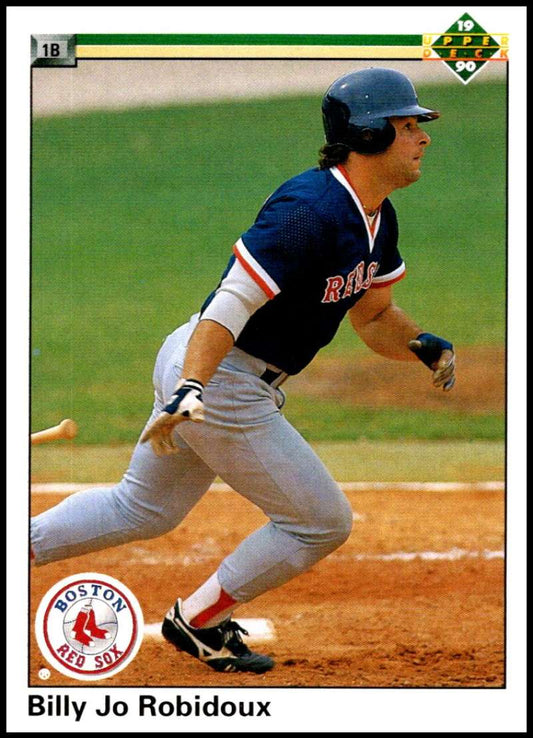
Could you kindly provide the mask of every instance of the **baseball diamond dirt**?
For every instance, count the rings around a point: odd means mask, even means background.
[[[504,683],[504,500],[502,491],[407,492],[369,491],[348,494],[354,513],[354,532],[341,548],[300,577],[240,608],[236,619],[268,616],[275,628],[276,639],[256,644],[276,660],[276,668],[266,674],[218,674],[158,638],[146,637],[136,658],[124,671],[95,685],[117,686],[410,687],[501,687]],[[186,594],[212,571],[219,560],[265,519],[260,511],[233,492],[210,491],[180,527],[162,538],[134,543],[32,570],[31,623],[41,598],[60,578],[83,571],[103,571],[121,580],[139,598],[146,624],[158,623],[177,590]],[[31,632],[30,685],[43,685],[37,674],[46,665]],[[35,514],[59,502],[58,495],[34,495],[32,509]],[[54,670],[46,686],[80,684]],[[216,530],[212,525],[213,508],[217,517]]]

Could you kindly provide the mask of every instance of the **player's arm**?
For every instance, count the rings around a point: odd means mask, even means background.
[[[182,376],[169,400],[158,417],[150,424],[141,437],[142,443],[149,440],[155,453],[161,456],[177,450],[173,431],[178,424],[186,420],[201,422],[204,418],[203,390],[216,371],[220,363],[232,348],[237,338],[249,319],[257,309],[267,302],[268,298],[264,291],[242,266],[237,260],[218,288],[213,299],[202,314],[201,318],[189,341],[183,365]]]
[[[208,383],[220,363],[234,345],[234,337],[228,328],[219,323],[208,319],[200,321],[190,339],[183,367],[183,376],[193,378],[204,386]]]
[[[408,347],[409,341],[415,338],[423,331],[406,313],[392,302],[392,285],[380,288],[369,289],[349,312],[350,320],[355,331],[366,344],[374,351],[388,358],[409,361],[413,361],[417,358]]]
[[[219,364],[234,345],[234,336],[225,326],[210,320],[202,320],[198,324],[190,339],[183,366],[183,377],[177,384],[173,394],[159,415],[145,430],[141,438],[141,442],[150,441],[153,451],[159,456],[175,452],[177,448],[173,434],[176,425],[186,420],[200,422],[204,420],[203,390],[215,372]]]
[[[453,387],[455,380],[455,356],[452,345],[446,340],[425,332],[399,307],[392,301],[392,285],[368,290],[349,312],[350,320],[355,331],[372,350],[388,358],[406,361],[421,360],[433,371],[433,384],[447,391]]]

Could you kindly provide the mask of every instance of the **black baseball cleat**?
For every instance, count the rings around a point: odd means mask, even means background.
[[[274,662],[270,657],[252,652],[242,640],[241,633],[248,635],[247,631],[236,622],[229,619],[215,627],[207,628],[194,628],[187,623],[181,612],[181,600],[179,599],[166,615],[162,625],[162,634],[164,638],[178,649],[186,652],[202,661],[215,670],[221,672],[247,672],[262,673],[273,668]]]

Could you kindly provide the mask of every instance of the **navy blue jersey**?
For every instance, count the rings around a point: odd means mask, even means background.
[[[318,351],[332,340],[346,312],[372,287],[386,286],[402,278],[405,273],[405,266],[397,248],[398,230],[394,208],[388,199],[383,202],[372,228],[343,168],[339,166],[326,170],[310,169],[282,184],[266,201],[253,224],[238,241],[223,278],[237,259],[271,299],[251,316],[236,341],[236,346],[250,354],[290,374],[297,374],[309,363]],[[202,307],[202,312],[214,297],[213,291]]]

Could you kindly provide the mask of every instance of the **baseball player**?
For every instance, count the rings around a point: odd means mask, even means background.
[[[265,672],[275,665],[271,657],[250,651],[241,637],[243,630],[230,616],[239,605],[289,581],[340,546],[350,535],[353,511],[341,490],[314,451],[280,412],[285,398],[279,385],[305,368],[320,349],[331,341],[346,313],[359,337],[375,352],[399,361],[421,360],[431,369],[433,385],[448,392],[455,382],[453,344],[423,330],[392,301],[392,285],[405,276],[405,266],[398,248],[398,226],[389,193],[418,181],[430,137],[422,126],[440,114],[419,104],[412,82],[397,70],[373,68],[350,73],[335,81],[324,95],[322,107],[326,141],[320,153],[319,165],[286,181],[266,200],[252,226],[241,235],[219,283],[196,315],[166,338],[158,354],[153,375],[155,394],[154,408],[121,482],[111,489],[92,489],[70,496],[55,507],[31,519],[32,554],[37,565],[168,532],[176,527],[205,493],[217,475],[266,514],[270,521],[245,539],[196,590],[173,603],[163,621],[163,635],[171,644],[219,671]]]

